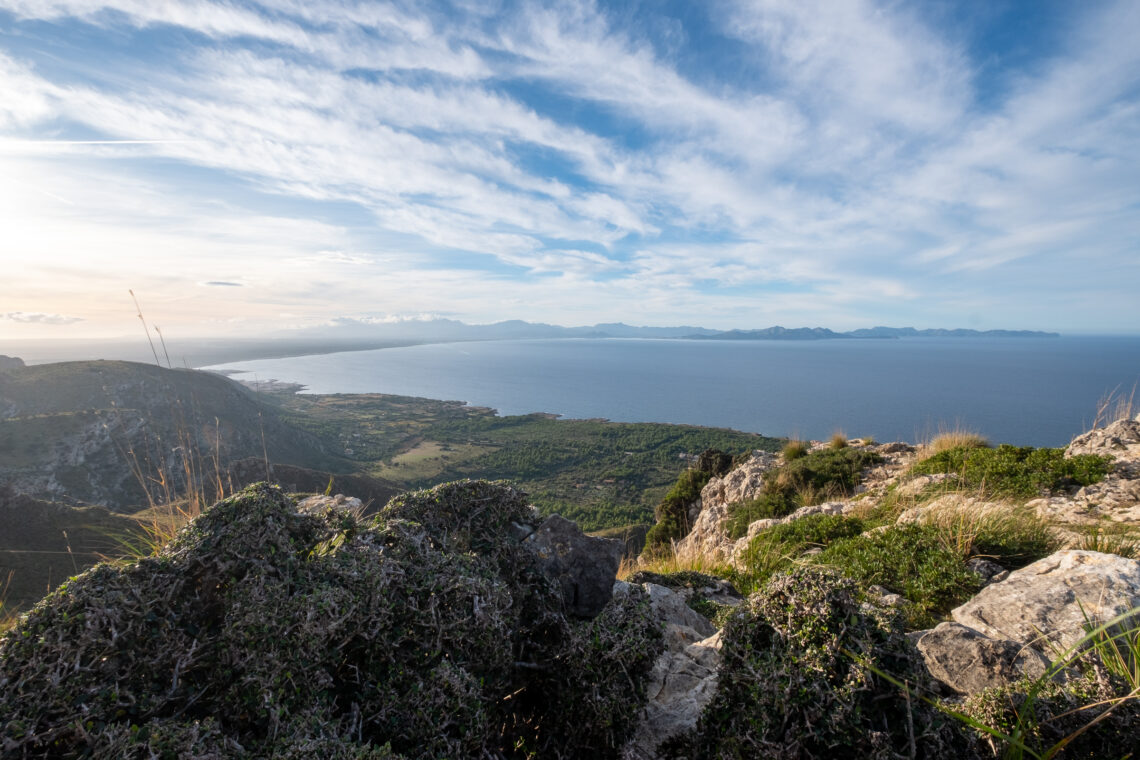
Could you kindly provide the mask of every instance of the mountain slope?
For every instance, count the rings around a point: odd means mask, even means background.
[[[0,474],[16,491],[63,502],[103,504],[116,511],[130,511],[157,499],[184,488],[188,476],[214,478],[232,462],[246,457],[322,469],[341,469],[342,462],[328,452],[319,438],[281,421],[277,409],[250,391],[219,375],[189,370],[169,370],[157,366],[117,361],[90,361],[31,366],[0,373]]]

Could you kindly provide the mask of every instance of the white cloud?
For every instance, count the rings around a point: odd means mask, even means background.
[[[1072,30],[1070,47],[1000,83],[1004,90],[980,106],[981,66],[967,58],[967,46],[921,17],[922,7],[865,1],[723,0],[711,12],[757,79],[713,70],[698,76],[674,57],[681,43],[659,44],[590,3],[527,5],[510,21],[474,4],[447,17],[413,5],[284,1],[247,6],[202,0],[150,4],[141,0],[0,0],[17,18],[80,19],[94,35],[176,27],[193,32],[164,59],[122,70],[114,63],[74,77],[0,51],[0,111],[0,203],[4,203],[6,259],[22,264],[9,275],[15,307],[31,311],[39,299],[99,291],[104,301],[136,282],[187,316],[222,288],[183,292],[185,283],[237,282],[228,299],[255,314],[316,319],[332,291],[341,307],[363,313],[379,297],[391,313],[457,312],[481,319],[574,315],[585,309],[628,309],[659,322],[698,321],[710,313],[748,320],[810,311],[842,321],[904,301],[926,308],[948,284],[984,299],[997,291],[989,282],[1027,261],[1049,266],[1055,281],[1092,288],[1094,276],[1076,263],[1081,256],[1136,256],[1140,140],[1138,7],[1129,2],[1101,5]],[[218,177],[220,190],[181,187],[177,168],[162,182],[143,172],[153,158]],[[63,125],[75,125],[98,140],[68,140]],[[92,306],[89,322],[116,311],[116,306]]]
[[[55,325],[70,325],[84,320],[82,318],[58,314],[52,314],[37,312],[24,312],[19,311],[0,314],[0,319],[12,322],[25,323]]]

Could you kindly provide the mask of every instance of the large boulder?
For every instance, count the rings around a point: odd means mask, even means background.
[[[624,551],[624,544],[620,540],[586,536],[574,522],[552,514],[522,543],[533,552],[546,575],[558,583],[568,611],[577,617],[592,618],[599,614],[611,598],[615,579]]]
[[[943,622],[920,638],[916,644],[931,675],[954,691],[965,694],[974,694],[987,688],[1006,686],[1024,676],[1035,679],[1043,675],[1049,667],[1049,660],[1037,650],[1009,640],[991,638],[969,627],[954,622]]]
[[[1140,607],[1140,562],[1116,555],[1082,550],[1062,550],[1012,573],[1006,580],[988,586],[968,602],[952,611],[954,621],[996,639],[1005,639],[1029,645],[1046,652],[1052,645],[1067,648],[1081,640],[1088,628]]]

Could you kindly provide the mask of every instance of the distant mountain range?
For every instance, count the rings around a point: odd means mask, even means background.
[[[264,358],[277,358],[446,342],[529,339],[606,338],[730,340],[766,340],[889,339],[919,337],[1034,337],[1058,337],[1058,333],[1018,330],[927,329],[876,327],[839,332],[824,328],[786,328],[779,326],[748,330],[717,330],[695,326],[641,327],[618,323],[602,323],[589,326],[570,327],[514,320],[476,326],[452,319],[417,319],[386,322],[341,318],[320,327],[286,330],[270,334],[206,338],[166,338],[172,366],[201,367]],[[148,363],[157,359],[145,340],[129,338],[113,340],[19,340],[0,342],[0,362],[0,373],[7,367],[65,361],[97,359],[116,359]]]
[[[291,339],[322,337],[337,340],[357,340],[368,339],[431,342],[468,340],[548,339],[565,338],[636,338],[726,340],[782,340],[865,339],[892,339],[914,337],[1059,337],[1057,333],[1022,330],[930,329],[875,327],[839,332],[824,328],[787,328],[780,326],[748,330],[718,330],[689,326],[663,327],[640,327],[619,323],[601,323],[590,326],[570,327],[514,320],[482,325],[472,325],[449,319],[412,320],[376,323],[341,318],[329,326],[289,332]]]
[[[910,327],[901,328],[881,327],[865,328],[844,332],[837,332],[824,328],[787,328],[775,326],[756,330],[732,330],[706,334],[696,334],[683,336],[692,339],[719,340],[814,340],[837,339],[893,339],[913,337],[941,337],[964,338],[978,337],[1059,338],[1059,333],[1021,330],[991,330],[981,331],[969,329],[926,329],[920,330]]]

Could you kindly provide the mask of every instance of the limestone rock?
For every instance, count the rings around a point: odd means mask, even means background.
[[[1125,419],[1116,421],[1104,428],[1094,429],[1076,437],[1066,449],[1065,456],[1070,457],[1081,454],[1110,455],[1119,459],[1140,459],[1140,419]]]
[[[334,496],[320,495],[310,496],[298,502],[297,507],[299,512],[314,514],[323,514],[326,510],[331,509],[350,512],[359,515],[363,513],[364,505],[360,499],[355,497],[347,497],[341,493]]]
[[[536,554],[545,573],[559,584],[568,610],[574,616],[592,618],[599,614],[612,597],[614,582],[624,548],[622,541],[585,535],[574,522],[553,514],[539,525],[537,529],[522,542]]]
[[[677,550],[681,556],[704,556],[715,559],[725,559],[731,554],[734,543],[722,527],[729,515],[731,505],[753,498],[759,494],[763,484],[764,475],[773,468],[778,460],[778,455],[768,452],[756,451],[751,459],[721,477],[713,477],[703,488],[701,494],[701,507],[689,534],[678,543]]]
[[[1014,572],[1004,581],[987,586],[972,599],[952,612],[953,620],[995,639],[1007,639],[1047,651],[1050,643],[1066,648],[1081,640],[1090,621],[1095,625],[1140,606],[1140,562],[1115,555],[1079,550],[1063,550]]]
[[[678,651],[667,651],[659,658],[650,674],[647,692],[647,702],[642,719],[633,737],[623,750],[623,760],[654,760],[659,757],[655,749],[667,739],[694,728],[701,712],[715,694],[722,641],[720,631],[704,639],[693,643]]]
[[[966,564],[968,569],[977,575],[987,584],[1001,581],[1006,579],[1010,573],[1000,565],[995,562],[978,557],[975,557],[968,560]]]
[[[917,646],[925,661],[929,672],[939,681],[959,693],[974,694],[986,688],[1008,685],[1023,675],[1037,679],[1046,672],[1050,661],[1039,651],[1013,641],[988,637],[978,631],[958,623],[944,622],[918,639]]]

